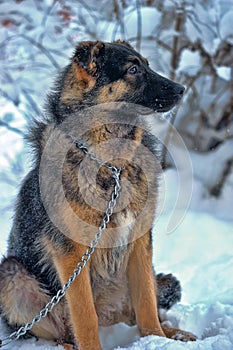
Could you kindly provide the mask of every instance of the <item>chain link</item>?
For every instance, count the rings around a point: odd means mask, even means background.
[[[67,290],[70,289],[71,285],[79,275],[84,268],[94,252],[97,245],[102,235],[102,233],[106,228],[109,222],[112,215],[118,199],[121,189],[120,176],[123,169],[115,167],[110,164],[102,162],[101,160],[96,157],[94,153],[88,152],[88,148],[84,145],[75,139],[71,136],[72,139],[76,147],[82,150],[84,154],[88,155],[90,159],[96,161],[99,165],[107,168],[112,171],[112,176],[115,181],[114,189],[113,189],[110,200],[109,200],[106,211],[102,220],[102,222],[94,238],[90,243],[77,265],[74,269],[72,274],[69,279],[57,293],[46,305],[34,319],[29,323],[24,326],[20,327],[19,329],[0,341],[0,347],[7,346],[10,342],[18,339],[32,329],[34,325],[38,323],[47,316],[66,294]]]

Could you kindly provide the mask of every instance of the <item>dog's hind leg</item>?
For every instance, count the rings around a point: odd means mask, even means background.
[[[32,321],[35,316],[39,314],[40,310],[49,302],[50,298],[35,277],[29,274],[27,270],[23,266],[15,257],[9,257],[4,259],[0,265],[0,315],[7,321],[8,325],[14,329],[24,325],[27,323]],[[65,325],[64,319],[66,319],[64,303],[62,302],[54,308],[52,313],[47,315],[42,321],[34,326],[31,332],[35,336],[57,341],[67,338],[67,328]]]

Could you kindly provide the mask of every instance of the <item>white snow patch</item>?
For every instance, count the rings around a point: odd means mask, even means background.
[[[232,78],[232,69],[231,67],[227,67],[221,66],[223,67],[218,67],[216,66],[215,68],[217,72],[218,76],[228,81],[230,81]]]
[[[219,31],[220,29],[220,34],[222,38],[223,39],[227,39],[231,40],[232,43],[233,41],[232,23],[233,15],[233,10],[226,12],[224,16],[221,18],[220,22]]]
[[[161,14],[155,7],[144,7],[143,9],[142,7],[139,15],[135,10],[131,12],[127,15],[125,19],[126,33],[126,37],[131,38],[132,38],[136,37],[138,28],[138,14],[141,18],[141,32],[145,34],[144,35],[148,36],[154,34],[156,31],[159,24],[160,24]]]
[[[201,62],[201,60],[200,53],[196,51],[193,52],[188,49],[184,49],[182,52],[179,67],[178,72],[182,72],[187,74],[190,76],[195,76],[198,72],[200,68]]]

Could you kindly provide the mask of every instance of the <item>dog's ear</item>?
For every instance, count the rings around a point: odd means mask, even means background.
[[[81,43],[76,47],[75,52],[73,59],[73,61],[77,63],[79,67],[80,67],[84,69],[90,74],[94,76],[102,66],[104,58],[105,47],[104,43],[98,41],[94,42],[90,41],[86,41]]]
[[[121,40],[119,39],[115,41],[112,43],[119,44],[120,44],[132,49],[134,49],[127,41]]]

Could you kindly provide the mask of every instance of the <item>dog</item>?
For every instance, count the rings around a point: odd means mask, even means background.
[[[68,280],[87,248],[89,240],[101,225],[105,210],[92,203],[96,194],[106,204],[110,200],[114,185],[111,168],[104,166],[111,156],[111,165],[121,170],[122,189],[119,196],[119,202],[124,202],[127,190],[133,188],[130,199],[125,202],[124,208],[112,213],[106,230],[91,258],[58,305],[41,322],[36,324],[31,331],[32,335],[56,341],[67,349],[100,350],[101,346],[98,333],[98,325],[107,326],[121,321],[131,325],[137,324],[143,337],[151,334],[187,341],[196,339],[194,334],[160,324],[158,308],[168,309],[181,298],[181,289],[178,281],[173,275],[155,274],[152,267],[152,238],[151,229],[157,204],[158,180],[157,161],[152,171],[148,165],[158,158],[155,138],[138,122],[134,121],[137,106],[157,112],[167,112],[181,100],[184,90],[183,86],[159,75],[150,68],[148,61],[123,40],[110,43],[86,41],[78,44],[70,63],[59,76],[52,91],[48,97],[44,119],[35,121],[31,127],[28,138],[34,151],[34,166],[23,182],[17,200],[13,224],[9,238],[7,255],[0,264],[0,313],[12,330],[31,321]],[[68,129],[81,137],[86,153],[91,152],[92,158],[85,162],[88,157],[64,131]],[[102,162],[96,172],[96,184],[93,192],[90,181],[98,157]],[[62,158],[61,180],[64,198],[60,200],[59,189],[56,184]],[[139,163],[137,159],[140,147],[146,150]],[[143,172],[141,161],[145,166],[147,174]],[[76,223],[73,214],[80,219]]]

